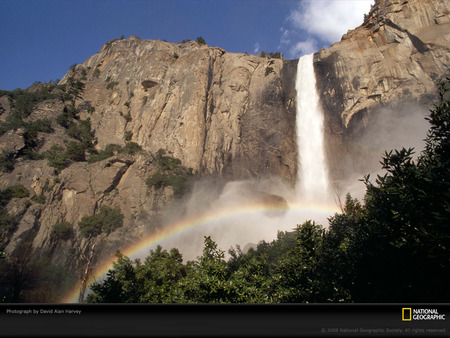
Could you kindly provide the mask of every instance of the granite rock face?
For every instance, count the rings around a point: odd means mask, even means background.
[[[284,65],[290,62],[279,59],[272,59],[251,55],[228,53],[221,49],[199,44],[193,41],[187,43],[175,44],[132,37],[128,39],[109,41],[98,53],[76,68],[77,75],[83,69],[88,69],[84,100],[90,102],[96,112],[91,118],[100,149],[109,143],[124,144],[124,132],[132,133],[131,141],[137,142],[146,150],[153,152],[163,148],[171,152],[187,166],[203,174],[216,174],[234,179],[249,178],[266,174],[281,176],[290,181],[294,180],[296,168],[293,121],[295,120],[295,91],[287,92],[294,82],[293,74]]]
[[[450,5],[447,1],[433,0],[378,0],[374,5],[362,25],[344,35],[341,41],[334,44],[326,50],[322,49],[315,56],[315,65],[318,85],[327,119],[326,129],[328,134],[329,159],[333,162],[333,153],[342,152],[341,146],[347,143],[356,142],[380,107],[396,107],[405,103],[422,105],[429,108],[435,98],[436,82],[449,74],[450,64]],[[338,166],[335,162],[332,167]]]

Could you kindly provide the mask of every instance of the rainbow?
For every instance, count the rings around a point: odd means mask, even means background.
[[[131,257],[142,256],[149,251],[151,247],[173,236],[177,235],[194,228],[210,225],[219,221],[228,220],[238,217],[255,214],[262,214],[271,212],[278,213],[282,213],[288,211],[296,211],[300,214],[324,214],[329,216],[338,211],[337,206],[333,204],[320,204],[290,203],[288,208],[284,205],[260,202],[256,203],[250,203],[213,210],[202,214],[184,218],[165,227],[157,232],[150,235],[120,251],[126,256]],[[113,264],[117,260],[115,256],[104,261],[96,267],[87,282],[88,286],[102,278],[111,269]],[[62,300],[61,303],[77,303],[81,285],[79,282]],[[296,224],[303,222],[300,218]]]

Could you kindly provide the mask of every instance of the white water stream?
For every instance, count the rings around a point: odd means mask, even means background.
[[[296,185],[297,194],[303,201],[316,202],[325,202],[329,197],[329,184],[324,145],[324,119],[316,87],[316,82],[313,64],[313,53],[300,58],[298,62],[296,84],[297,95],[296,118],[296,126],[298,153],[297,187]]]

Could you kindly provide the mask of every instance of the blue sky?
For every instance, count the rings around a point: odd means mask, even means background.
[[[262,49],[267,52],[281,51],[287,59],[292,59],[318,50],[340,40],[341,35],[362,23],[364,14],[369,11],[372,0],[315,0],[309,1],[287,0],[0,0],[0,31],[2,38],[2,46],[0,50],[0,89],[26,88],[36,81],[44,82],[62,78],[71,64],[79,64],[100,50],[101,46],[109,40],[125,36],[135,35],[143,39],[157,39],[177,42],[202,36],[208,45],[221,47],[230,52],[245,52],[258,55]]]

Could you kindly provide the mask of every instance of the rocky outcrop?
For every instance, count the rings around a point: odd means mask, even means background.
[[[95,55],[74,69],[79,77],[83,71],[87,79],[83,99],[96,108],[91,118],[100,149],[109,143],[124,144],[124,132],[132,133],[131,140],[138,143],[146,150],[154,152],[161,148],[169,150],[186,165],[203,174],[217,174],[236,179],[253,177],[267,174],[280,176],[293,182],[296,169],[296,152],[293,123],[295,119],[294,94],[291,89],[294,80],[291,72],[284,67],[287,61],[243,54],[227,53],[222,49],[205,46],[192,41],[185,43],[175,44],[132,37],[128,39],[110,41]],[[265,72],[269,66],[272,72]],[[67,75],[61,82],[67,81]]]
[[[346,143],[355,143],[370,123],[377,110],[383,106],[396,106],[405,102],[419,104],[429,107],[433,101],[436,90],[436,82],[450,72],[450,3],[438,0],[378,0],[365,18],[363,24],[343,36],[341,41],[336,43],[326,50],[322,49],[314,55],[318,86],[327,117],[328,148],[330,160],[336,162],[336,153],[342,153]],[[332,167],[338,170],[338,163],[333,163]]]

